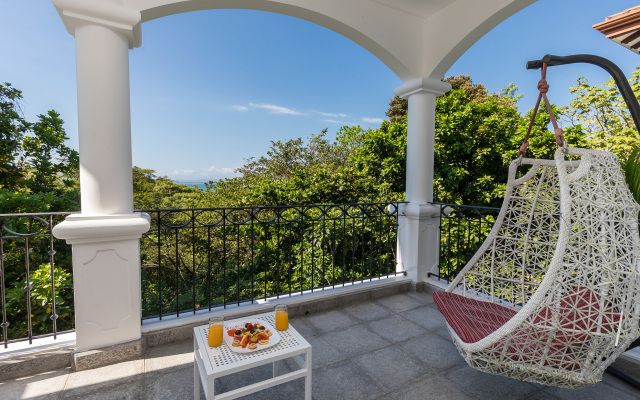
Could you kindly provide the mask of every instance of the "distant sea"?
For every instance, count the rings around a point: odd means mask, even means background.
[[[209,182],[208,180],[206,181],[187,181],[177,180],[176,183],[185,185],[190,186],[195,186],[200,189],[203,190],[205,190],[206,189],[205,184],[205,182]]]

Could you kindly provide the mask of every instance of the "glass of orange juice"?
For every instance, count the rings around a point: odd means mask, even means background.
[[[212,347],[217,347],[221,345],[223,341],[223,332],[224,328],[223,325],[224,317],[213,317],[209,319],[208,344]]]
[[[275,309],[275,313],[276,329],[280,331],[287,330],[289,325],[288,320],[288,311],[286,305],[278,305]]]

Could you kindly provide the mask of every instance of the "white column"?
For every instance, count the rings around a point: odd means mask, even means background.
[[[95,25],[79,25],[75,29],[79,142],[81,201],[83,214],[98,215],[131,214],[133,210],[130,102],[128,41],[125,36],[106,27]]]
[[[434,158],[435,123],[435,106],[436,98],[450,90],[450,85],[438,79],[426,78],[419,78],[405,83],[394,91],[396,95],[408,99],[407,136],[406,199],[408,204],[401,208],[398,232],[398,270],[403,271],[415,282],[423,282],[429,274],[438,272],[439,235],[439,208],[430,204],[433,200]]]
[[[82,351],[135,340],[141,337],[140,262],[139,239],[149,228],[149,216],[133,213],[129,68],[129,48],[139,44],[140,13],[129,9],[110,1],[86,0],[53,0],[68,31],[75,36],[77,78],[81,205],[81,214],[72,215],[53,229],[54,236],[64,239],[72,245],[76,335],[76,351]]]

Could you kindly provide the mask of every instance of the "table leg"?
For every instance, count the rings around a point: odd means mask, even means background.
[[[305,357],[305,365],[308,371],[305,377],[305,400],[312,400],[312,361],[311,357],[312,357],[311,349],[310,348]]]
[[[199,371],[197,362],[195,358],[195,353],[194,355],[194,400],[200,400],[200,382]]]
[[[273,369],[273,376],[274,378],[278,376],[278,370],[277,361],[275,361],[272,363]]]
[[[212,377],[208,377],[207,382],[207,393],[209,393],[211,397],[211,399],[215,399],[215,379]]]

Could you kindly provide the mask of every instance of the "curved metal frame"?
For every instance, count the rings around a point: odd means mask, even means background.
[[[622,71],[616,64],[605,58],[598,56],[587,54],[579,54],[575,55],[563,56],[546,55],[540,60],[527,61],[526,69],[538,69],[542,67],[543,63],[547,63],[550,66],[564,65],[578,63],[586,63],[595,65],[600,67],[607,71],[613,78],[633,118],[636,128],[640,133],[640,106],[631,87]]]

